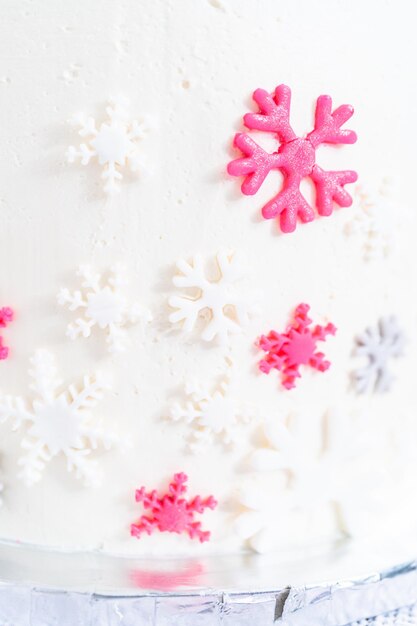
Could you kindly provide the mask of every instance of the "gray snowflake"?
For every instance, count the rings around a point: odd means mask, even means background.
[[[374,392],[381,393],[388,391],[392,384],[394,378],[389,371],[388,367],[390,359],[402,356],[405,343],[405,338],[394,316],[381,317],[375,327],[369,327],[361,334],[356,337],[355,342],[354,356],[367,358],[368,362],[365,366],[355,371],[353,375],[355,388],[358,393]]]

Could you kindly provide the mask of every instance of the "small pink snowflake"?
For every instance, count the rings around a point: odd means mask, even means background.
[[[13,321],[14,313],[12,309],[8,307],[3,307],[5,308],[0,309],[0,328],[5,328],[9,323]],[[3,345],[3,339],[0,334],[0,360],[6,360],[9,354],[9,348]]]
[[[136,491],[136,502],[142,502],[145,509],[150,509],[150,516],[142,515],[138,522],[131,525],[131,535],[139,539],[144,531],[149,535],[158,529],[160,532],[187,533],[191,539],[197,538],[201,542],[209,541],[210,532],[201,530],[201,522],[194,519],[195,513],[203,513],[206,508],[214,509],[218,504],[212,495],[203,500],[199,495],[188,501],[182,497],[187,491],[186,483],[189,478],[183,473],[176,473],[169,486],[168,493],[161,496],[156,491],[146,492],[144,487]]]
[[[349,105],[342,105],[332,112],[332,100],[330,96],[322,95],[317,99],[314,128],[305,138],[297,137],[289,122],[291,91],[286,85],[279,85],[273,95],[262,89],[257,89],[252,96],[259,108],[259,113],[249,113],[244,116],[244,124],[250,130],[275,133],[280,146],[277,151],[271,154],[262,149],[247,133],[237,133],[233,143],[245,156],[232,161],[228,166],[228,173],[234,176],[245,176],[241,189],[244,195],[255,195],[271,170],[278,170],[284,175],[283,189],[263,207],[262,214],[265,219],[271,219],[279,216],[281,230],[286,233],[294,232],[298,217],[304,224],[315,219],[315,213],[300,191],[300,184],[305,177],[310,177],[316,187],[316,202],[318,213],[322,216],[330,216],[333,211],[333,201],[343,208],[352,205],[352,198],[344,188],[344,184],[356,182],[357,178],[356,172],[350,170],[338,171],[325,171],[316,164],[316,150],[322,144],[352,144],[356,142],[357,136],[353,131],[340,129],[353,114],[353,107]]]
[[[326,371],[331,365],[329,361],[325,360],[323,352],[317,352],[317,341],[324,341],[328,335],[335,335],[336,327],[329,322],[325,327],[318,325],[311,329],[312,320],[307,316],[310,308],[307,304],[300,304],[296,309],[294,322],[288,327],[285,333],[279,333],[273,330],[266,336],[262,335],[256,344],[268,354],[259,362],[259,370],[268,375],[273,368],[282,372],[282,384],[288,390],[294,388],[296,379],[301,377],[299,369],[301,365],[307,365],[321,372]]]

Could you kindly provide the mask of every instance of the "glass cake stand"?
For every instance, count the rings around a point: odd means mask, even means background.
[[[390,541],[347,541],[320,547],[308,553],[283,552],[265,555],[250,554],[189,559],[134,559],[94,553],[67,553],[42,549],[32,545],[0,542],[0,626],[201,626],[267,626],[277,624],[284,626],[344,626],[348,624],[384,626],[417,624],[417,551],[417,530]]]

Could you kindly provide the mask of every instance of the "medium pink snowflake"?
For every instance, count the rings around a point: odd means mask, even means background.
[[[317,341],[324,341],[328,335],[335,335],[336,327],[329,322],[325,327],[318,325],[311,329],[312,320],[307,316],[310,308],[307,304],[301,304],[296,308],[294,322],[288,327],[285,333],[279,333],[273,330],[266,336],[261,336],[257,343],[260,348],[268,354],[259,362],[259,370],[268,375],[273,368],[282,372],[282,384],[288,390],[294,388],[296,379],[301,377],[299,369],[301,365],[307,365],[321,372],[326,371],[332,364],[326,360],[323,353],[317,351]]]
[[[5,308],[0,309],[0,328],[5,328],[9,323],[13,321],[14,313],[12,309],[8,307],[3,307]],[[9,348],[3,345],[3,338],[0,334],[0,360],[6,360],[9,354]]]
[[[151,515],[142,515],[138,522],[131,525],[131,535],[139,539],[144,531],[150,536],[156,529],[161,532],[186,533],[192,539],[196,538],[201,542],[209,541],[210,532],[201,530],[201,522],[194,519],[195,513],[203,513],[206,508],[214,509],[218,504],[212,495],[202,500],[199,495],[188,501],[182,497],[187,491],[186,483],[189,478],[183,473],[177,473],[170,484],[167,494],[159,495],[156,490],[147,493],[144,487],[136,491],[136,502],[142,502],[145,509],[149,509]]]
[[[259,108],[259,113],[249,113],[244,116],[244,123],[247,129],[275,133],[280,146],[277,151],[271,154],[262,149],[247,133],[237,133],[233,143],[245,156],[232,161],[228,166],[228,173],[234,176],[245,176],[241,189],[245,195],[255,195],[271,170],[278,170],[284,175],[283,189],[263,207],[262,214],[265,219],[271,219],[279,216],[281,230],[286,233],[294,232],[298,218],[304,223],[315,220],[315,213],[300,191],[301,181],[308,176],[313,182],[316,189],[316,204],[318,212],[321,216],[330,216],[333,211],[333,201],[343,208],[352,205],[352,198],[344,188],[344,184],[356,182],[358,173],[350,170],[336,171],[325,171],[316,164],[316,150],[322,144],[354,144],[358,136],[351,130],[342,130],[342,126],[353,114],[353,107],[349,105],[342,105],[332,112],[332,100],[330,96],[322,95],[317,99],[314,128],[305,138],[297,137],[289,122],[291,91],[286,85],[279,85],[273,95],[262,89],[257,89],[252,96]]]

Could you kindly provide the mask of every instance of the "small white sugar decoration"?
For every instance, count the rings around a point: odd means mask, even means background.
[[[345,234],[357,241],[361,247],[364,260],[368,262],[381,261],[389,256],[398,245],[396,234],[407,213],[407,209],[394,201],[393,183],[385,178],[380,187],[376,190],[368,186],[359,185],[355,193],[357,208],[353,218],[348,221],[345,228]]]
[[[251,420],[253,414],[248,406],[243,406],[239,399],[241,395],[241,390],[231,360],[227,359],[229,367],[217,386],[212,387],[190,380],[185,386],[185,401],[181,403],[177,401],[171,406],[170,417],[173,422],[181,421],[190,426],[190,435],[188,439],[188,445],[191,452],[196,453],[216,442],[220,442],[228,448],[235,446],[242,434],[241,425],[246,424]]]
[[[138,304],[130,304],[125,295],[125,291],[128,285],[126,270],[122,265],[118,264],[111,268],[108,280],[103,282],[101,274],[97,273],[89,266],[82,266],[78,272],[78,276],[82,279],[81,290],[71,292],[66,288],[62,288],[58,295],[58,304],[68,307],[70,311],[83,310],[83,316],[76,319],[74,323],[70,323],[67,328],[67,334],[72,340],[81,336],[85,338],[90,337],[92,329],[96,326],[105,333],[109,352],[123,352],[126,348],[126,326],[139,320],[150,323],[152,316],[147,309]]]
[[[137,142],[144,137],[148,129],[148,125],[143,121],[139,122],[135,120],[129,121],[128,109],[130,102],[126,99],[121,97],[112,99],[106,109],[108,119],[97,127],[94,117],[88,117],[82,113],[75,115],[70,122],[74,126],[79,126],[79,135],[86,140],[77,147],[71,146],[67,149],[66,156],[69,163],[73,163],[79,158],[82,165],[88,165],[92,159],[96,159],[99,165],[103,167],[102,176],[105,182],[104,191],[110,194],[119,190],[118,183],[123,177],[120,170],[129,165],[130,171],[137,171],[140,167],[140,157]]]

